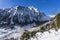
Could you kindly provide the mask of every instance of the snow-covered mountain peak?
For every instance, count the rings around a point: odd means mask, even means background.
[[[20,23],[26,24],[25,23],[29,24],[27,23],[32,23],[40,21],[44,21],[43,20],[45,21],[48,20],[47,16],[42,13],[34,7],[33,6],[29,7],[19,6],[15,7],[9,8],[2,10],[0,10],[0,21],[6,21],[8,25],[9,24],[13,24]],[[45,17],[45,20],[44,19]]]
[[[15,8],[16,10],[20,9],[21,11],[21,9],[26,7],[21,6],[16,6]]]
[[[37,10],[38,9],[33,6],[32,6],[27,7],[31,10],[34,10],[36,12],[40,12]]]

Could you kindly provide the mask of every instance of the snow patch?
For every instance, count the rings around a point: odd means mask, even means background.
[[[53,30],[53,29],[49,30],[51,32],[49,33],[47,30],[46,32],[42,33],[41,32],[36,33],[36,37],[33,38],[31,38],[31,40],[37,40],[38,39],[38,40],[60,40],[60,29],[58,31]],[[36,38],[37,37],[37,38]]]

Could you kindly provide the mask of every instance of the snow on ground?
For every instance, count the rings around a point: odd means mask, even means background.
[[[3,40],[7,38],[12,38],[10,37],[15,38],[21,39],[20,38],[26,28],[24,30],[23,26],[22,28],[18,26],[15,26],[15,29],[11,30],[11,29],[0,28],[0,40]],[[43,33],[40,32],[36,33],[36,36],[30,39],[33,40],[38,40],[36,39],[41,40],[60,40],[60,29],[57,31],[53,30],[55,29],[51,29],[48,31],[46,31]],[[28,24],[27,26],[29,26]],[[28,27],[27,29],[29,29]]]
[[[20,40],[21,35],[23,34],[24,30],[28,29],[35,25],[35,23],[31,23],[33,24],[26,25],[23,27],[18,26],[20,25],[16,25],[15,24],[14,29],[8,28],[0,28],[0,40],[3,40],[12,38]]]
[[[15,29],[10,29],[0,28],[0,40],[4,40],[8,38],[8,39],[13,38],[19,38],[20,40],[20,36],[23,34],[24,30],[24,29],[18,26],[15,26]]]
[[[53,29],[49,30],[49,32],[47,31],[43,33],[40,32],[36,33],[36,37],[33,38],[31,38],[31,40],[37,40],[38,39],[38,40],[60,40],[60,29],[58,31],[52,30]],[[36,38],[37,37],[37,38]]]

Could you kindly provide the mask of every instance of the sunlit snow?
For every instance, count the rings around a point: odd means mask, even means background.
[[[52,30],[53,29],[49,30],[49,32],[47,31],[43,33],[40,32],[36,33],[36,37],[33,38],[31,38],[31,40],[37,40],[38,39],[38,40],[60,40],[60,29],[58,31]],[[37,37],[37,38],[36,38]]]

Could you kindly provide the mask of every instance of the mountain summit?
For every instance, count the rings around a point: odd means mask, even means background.
[[[42,13],[34,7],[33,6],[29,7],[19,6],[15,7],[3,9],[0,9],[0,23],[3,24],[3,23],[8,24],[20,24],[18,23],[23,24],[33,23],[36,22],[45,21],[49,20],[49,16],[48,18],[44,13]]]

